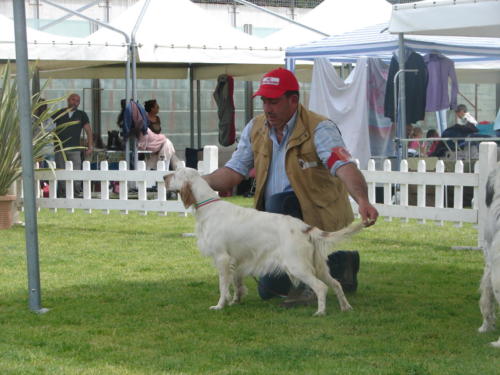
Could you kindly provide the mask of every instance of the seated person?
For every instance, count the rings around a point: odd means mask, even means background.
[[[442,138],[460,138],[457,142],[450,140],[445,142],[440,142],[433,153],[428,156],[436,156],[440,157],[445,155],[448,148],[451,150],[455,150],[455,144],[457,144],[458,148],[462,148],[465,144],[464,139],[472,136],[479,131],[474,125],[464,125],[456,124],[447,128],[442,134]]]
[[[138,129],[133,128],[131,131],[137,138],[137,149],[140,151],[151,151],[151,156],[146,161],[146,169],[155,169],[157,164],[158,160],[164,160],[170,168],[169,169],[174,170],[176,169],[179,161],[175,153],[175,149],[171,141],[163,134],[154,133],[149,126],[145,134]],[[133,106],[131,111],[132,113],[132,117],[140,116],[138,112],[138,106]],[[121,111],[126,112],[125,108]]]
[[[435,152],[437,148],[440,143],[440,141],[436,140],[438,141],[429,141],[425,142],[425,148],[427,151],[426,155],[431,156]],[[426,134],[426,138],[439,138],[439,135],[436,129],[429,129]]]
[[[161,132],[161,123],[160,118],[158,115],[160,107],[155,99],[151,99],[153,100],[149,100],[144,103],[144,108],[148,114],[149,122],[150,120],[149,128],[156,134],[160,134]]]
[[[456,107],[457,124],[467,126],[471,126],[475,127],[476,126],[478,122],[477,121],[471,114],[467,112],[467,107],[463,104],[461,104]]]
[[[425,147],[424,142],[418,140],[418,139],[423,138],[423,130],[419,127],[414,127],[410,136],[412,138],[416,140],[409,142],[408,147],[408,155],[411,156],[421,156],[425,155]]]

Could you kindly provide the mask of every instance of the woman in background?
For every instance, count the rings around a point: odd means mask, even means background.
[[[160,134],[161,132],[161,123],[160,118],[158,115],[160,107],[159,106],[156,100],[157,99],[153,99],[146,101],[144,104],[144,108],[148,114],[148,117],[150,121],[149,128],[156,134]]]

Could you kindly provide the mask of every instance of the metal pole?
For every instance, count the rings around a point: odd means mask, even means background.
[[[69,18],[72,17],[72,14],[66,14],[66,15],[59,18],[39,28],[39,30],[44,30],[64,21]],[[77,13],[85,10],[93,6],[101,1],[102,0],[96,0],[91,3],[76,9]]]
[[[194,138],[194,105],[193,80],[193,68],[190,64],[188,71],[189,91],[189,96],[190,112],[189,116],[190,122],[190,147],[193,148],[195,143]]]
[[[41,0],[41,1],[72,14],[84,19],[121,34],[123,35],[126,41],[127,51],[127,61],[125,67],[126,71],[125,78],[125,89],[126,103],[128,103],[131,96],[130,91],[131,86],[130,83],[131,77],[130,79],[131,51],[131,43],[128,34],[123,31],[113,27],[107,24],[91,18],[83,14],[65,7],[54,2],[49,0]],[[130,165],[129,142],[126,142],[126,160],[128,165]]]
[[[200,80],[196,80],[196,95],[197,117],[197,145],[198,149],[202,148],[202,138],[201,117],[201,89]]]
[[[23,185],[25,220],[25,234],[27,257],[28,285],[29,295],[29,308],[33,311],[39,313],[44,313],[49,310],[41,307],[41,291],[39,265],[38,239],[37,226],[34,172],[32,146],[31,99],[30,101],[28,60],[25,7],[24,1],[17,1],[13,0],[13,7],[14,22],[15,32],[16,62],[16,77],[18,93],[18,107],[20,122],[20,131]]]
[[[401,139],[405,133],[406,117],[406,108],[405,85],[405,74],[402,74],[399,78],[399,91],[398,96],[399,104],[397,112],[396,110],[397,120],[397,128],[396,135],[398,139]],[[404,72],[405,66],[404,41],[404,34],[399,32],[398,36],[399,54],[399,70]],[[397,145],[397,159],[398,163],[397,170],[399,170],[399,165],[403,157],[403,147],[400,142]]]
[[[130,46],[132,58],[132,98],[137,100],[137,95],[136,82],[137,78],[136,67],[136,63],[137,47],[135,37],[137,31],[141,23],[145,13],[149,5],[150,0],[146,0],[136,22],[131,34],[131,44]]]

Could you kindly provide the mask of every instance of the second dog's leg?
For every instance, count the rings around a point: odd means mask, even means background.
[[[481,294],[479,305],[483,318],[483,322],[481,326],[478,330],[480,332],[485,332],[493,330],[495,327],[495,299],[491,279],[491,269],[489,265],[485,265],[484,271],[480,286]]]
[[[230,259],[226,254],[215,259],[215,264],[219,272],[219,285],[220,297],[218,302],[216,306],[211,306],[210,309],[215,310],[221,309],[225,306],[226,302],[230,300],[230,292],[229,288],[232,281],[231,263]]]

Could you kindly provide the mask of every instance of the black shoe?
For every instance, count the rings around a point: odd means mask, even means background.
[[[341,283],[344,292],[356,292],[358,284],[357,279],[357,273],[359,272],[360,262],[359,252],[355,251],[338,251],[329,255],[328,262],[331,276]]]

